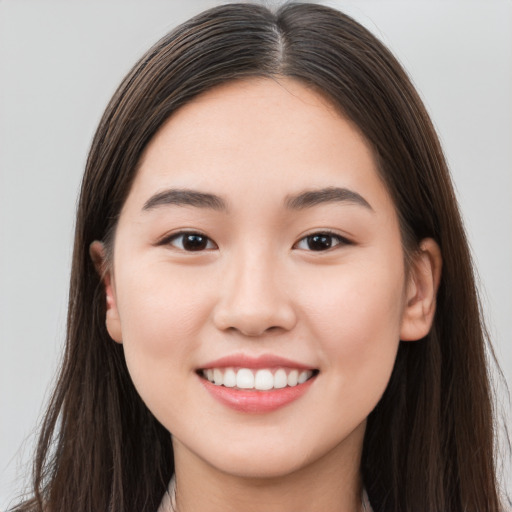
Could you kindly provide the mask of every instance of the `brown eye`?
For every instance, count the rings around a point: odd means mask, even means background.
[[[300,249],[319,252],[328,250],[339,245],[345,245],[350,243],[349,241],[337,234],[326,232],[319,232],[307,236],[303,238],[296,244],[296,248]]]
[[[178,233],[169,238],[166,243],[174,247],[188,252],[209,250],[217,247],[207,236],[199,233],[189,232],[187,233]]]

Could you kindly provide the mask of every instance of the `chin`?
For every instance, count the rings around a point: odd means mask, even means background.
[[[333,447],[330,443],[315,442],[311,439],[301,439],[297,436],[290,435],[286,438],[274,439],[270,440],[263,437],[254,438],[249,442],[232,443],[228,445],[219,446],[215,452],[204,453],[205,459],[209,465],[224,473],[234,477],[250,479],[280,479],[298,472],[310,466],[330,453]]]
[[[219,462],[216,468],[225,473],[239,478],[252,479],[279,479],[284,478],[298,471],[308,465],[308,461],[287,455],[280,454],[269,458],[258,456],[259,457],[250,456],[238,457],[235,459],[225,459]]]

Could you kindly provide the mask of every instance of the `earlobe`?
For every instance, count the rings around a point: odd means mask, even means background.
[[[89,252],[92,260],[104,286],[106,301],[106,328],[111,338],[118,343],[122,343],[122,338],[121,325],[117,305],[115,290],[113,273],[106,259],[106,251],[103,242],[95,241],[90,245]]]
[[[402,341],[413,341],[421,339],[427,335],[432,325],[436,307],[436,297],[441,277],[442,263],[442,255],[438,245],[431,237],[421,241],[418,251],[414,254],[409,271],[405,302],[400,335]]]

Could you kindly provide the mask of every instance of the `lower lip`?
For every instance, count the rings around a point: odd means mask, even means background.
[[[266,391],[248,390],[242,390],[213,384],[206,379],[200,378],[201,382],[208,392],[217,400],[223,404],[239,412],[248,413],[266,413],[274,411],[291,403],[297,400],[307,392],[316,376],[314,376],[304,383],[292,387],[288,387]]]

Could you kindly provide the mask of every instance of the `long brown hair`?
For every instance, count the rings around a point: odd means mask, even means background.
[[[197,95],[227,81],[250,77],[291,77],[322,93],[357,125],[374,150],[380,172],[395,203],[400,220],[405,253],[413,252],[422,238],[431,237],[440,245],[443,256],[443,270],[433,328],[426,338],[416,343],[401,343],[391,380],[381,400],[368,419],[362,458],[362,476],[375,512],[485,512],[499,511],[494,462],[493,414],[485,350],[486,341],[468,246],[443,153],[426,110],[403,69],[385,47],[365,29],[349,17],[330,8],[311,4],[287,4],[275,12],[261,6],[249,4],[232,4],[211,9],[184,23],[151,48],[127,75],[107,107],[93,141],[84,175],[78,208],[70,291],[66,347],[61,372],[43,424],[34,467],[33,498],[18,506],[17,510],[54,512],[85,511],[139,512],[156,510],[175,468],[170,435],[148,410],[134,388],[126,367],[121,346],[111,341],[105,329],[105,301],[101,283],[88,252],[92,241],[101,239],[111,246],[120,210],[130,190],[143,150],[167,118]]]

